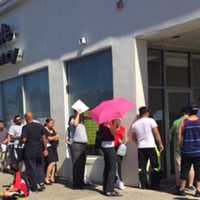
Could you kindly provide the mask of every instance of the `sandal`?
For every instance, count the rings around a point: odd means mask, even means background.
[[[45,179],[45,181],[44,181],[46,185],[51,185],[51,182],[50,181]]]

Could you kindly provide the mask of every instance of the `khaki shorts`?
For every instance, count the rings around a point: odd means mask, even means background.
[[[179,153],[175,152],[174,154],[175,168],[175,172],[177,177],[180,177],[181,165],[181,157]],[[191,170],[194,170],[192,165]]]

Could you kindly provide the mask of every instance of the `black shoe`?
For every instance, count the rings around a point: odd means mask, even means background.
[[[38,184],[37,186],[37,190],[35,191],[40,192],[41,192],[46,188]]]
[[[200,197],[200,191],[197,190],[195,194],[195,197]]]
[[[177,191],[177,195],[181,196],[185,196],[186,195],[184,189],[183,191],[179,190]]]
[[[44,190],[46,189],[45,184],[43,183],[41,183],[39,184],[41,189]]]

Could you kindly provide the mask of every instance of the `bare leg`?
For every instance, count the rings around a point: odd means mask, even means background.
[[[184,191],[186,186],[186,180],[180,180],[180,191]]]
[[[175,172],[176,180],[176,186],[179,187],[180,187],[180,169],[176,166]]]
[[[175,167],[176,182],[176,186],[179,187],[180,187],[180,178],[181,164],[181,158],[179,153],[175,153],[174,157]]]
[[[54,164],[55,163],[51,163],[48,165],[47,172],[46,176],[45,181],[48,185],[49,182],[50,184],[49,179],[51,176],[52,171]]]
[[[50,179],[52,183],[53,182],[54,184],[55,180],[55,168],[56,170],[55,162],[52,168],[51,177]]]
[[[188,180],[188,186],[190,187],[194,185],[194,183],[195,173],[193,168],[191,168],[189,173]]]
[[[199,193],[200,191],[200,181],[197,181],[197,185],[196,188]]]

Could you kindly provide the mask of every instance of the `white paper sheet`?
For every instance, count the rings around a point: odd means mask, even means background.
[[[73,109],[77,111],[80,111],[81,113],[85,112],[89,110],[89,107],[79,99],[79,100],[75,102],[72,106]]]

